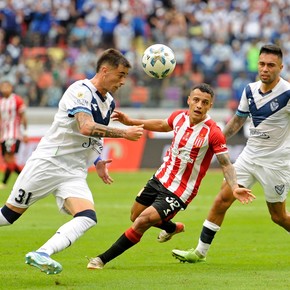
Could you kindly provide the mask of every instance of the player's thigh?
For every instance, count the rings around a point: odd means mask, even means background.
[[[234,163],[235,171],[236,171],[237,181],[240,186],[247,188],[251,188],[256,182],[257,181],[255,176],[254,173],[255,171],[254,164],[252,164],[241,158],[238,158],[236,162]]]
[[[18,177],[8,198],[7,203],[15,207],[20,208],[26,209],[27,208],[39,200],[45,197],[54,191],[57,187],[61,178],[61,174],[58,174],[55,168],[51,170],[53,174],[49,173],[50,167],[48,163],[42,160],[29,160],[26,164],[22,171]]]
[[[89,209],[94,209],[94,202],[92,194],[89,188],[85,178],[81,177],[69,176],[65,176],[55,192],[55,195],[58,207],[60,211],[73,215],[79,212]]]
[[[169,193],[160,192],[156,198],[152,205],[156,210],[160,216],[162,221],[168,221],[172,219],[180,210],[184,210],[185,206],[179,198],[173,194]]]
[[[131,209],[131,215],[130,217],[131,221],[135,221],[135,220],[148,206],[140,204],[139,202],[135,201],[134,202]]]
[[[283,203],[286,199],[290,188],[289,185],[289,181],[290,171],[288,168],[279,170],[277,170],[260,166],[259,168],[256,168],[257,179],[263,188],[265,196],[266,201],[269,203]]]

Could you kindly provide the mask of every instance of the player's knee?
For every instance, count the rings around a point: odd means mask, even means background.
[[[96,213],[94,210],[88,209],[89,210],[85,210],[78,213],[74,215],[74,219],[76,217],[84,217],[88,218],[91,222],[91,226],[93,226],[97,224],[97,220]]]
[[[14,223],[21,215],[21,214],[14,211],[9,208],[5,205],[1,208],[1,213],[3,217],[1,220],[1,225],[9,225]]]
[[[279,214],[273,213],[271,213],[271,218],[273,222],[283,227],[285,223],[285,220],[287,220],[283,217],[284,216]]]

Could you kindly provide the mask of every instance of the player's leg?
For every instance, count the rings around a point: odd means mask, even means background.
[[[175,216],[178,211],[184,207],[180,204],[177,199],[174,195],[169,196],[168,194],[164,193],[157,188],[154,189],[154,182],[151,188],[152,182],[149,181],[150,184],[145,187],[141,194],[137,196],[136,201],[141,201],[142,203],[146,203],[146,199],[153,204],[148,207],[143,211],[140,214],[134,221],[132,226],[123,233],[120,237],[108,250],[94,258],[90,259],[87,268],[90,269],[102,269],[104,265],[124,252],[139,242],[146,230],[155,225],[159,223],[163,220],[170,219]],[[152,203],[152,198],[149,196],[156,196],[154,202]]]
[[[61,185],[56,194],[56,198],[59,208],[65,212],[72,215],[73,219],[61,226],[52,237],[34,252],[29,252],[26,256],[26,263],[27,263],[38,268],[42,271],[48,274],[56,274],[62,271],[62,266],[57,262],[50,258],[51,255],[61,251],[70,246],[88,230],[95,225],[96,225],[97,221],[92,195],[84,179],[77,179],[71,180],[66,177],[64,182]]]
[[[228,209],[232,204],[235,200],[235,199],[229,186],[225,180],[222,184],[221,190],[218,195],[217,195],[205,221],[204,221],[202,229],[198,243],[196,249],[191,249],[187,251],[184,251],[176,249],[172,250],[172,255],[181,261],[193,263],[198,262],[204,261],[207,253],[213,240],[223,221],[226,213]]]
[[[8,203],[7,203],[1,208],[0,209],[0,227],[2,226],[6,226],[11,225],[23,214],[26,209],[27,208],[19,208],[12,205]]]
[[[153,206],[150,206],[144,210],[135,220],[130,228],[126,230],[110,248],[101,254],[100,254],[95,258],[91,258],[87,266],[88,269],[102,269],[105,264],[117,257],[130,248],[138,243],[141,239],[145,231],[151,227],[151,226],[160,221],[161,217],[157,211]]]
[[[287,194],[290,188],[289,178],[290,172],[290,168],[288,169],[274,170],[270,168],[262,167],[257,169],[259,181],[263,188],[268,209],[271,216],[272,221],[283,228],[288,232],[290,232],[290,214],[286,208],[286,202]]]
[[[168,221],[161,221],[153,226],[162,229],[157,238],[158,243],[159,242],[165,242],[171,239],[173,235],[177,234],[178,233],[184,232],[185,228],[184,224],[177,222],[175,223],[170,220]],[[133,223],[137,217],[148,207],[148,201],[146,202],[145,200],[146,205],[141,204],[144,202],[142,196],[141,201],[139,197],[139,202],[137,201],[134,202],[132,207],[131,210],[131,214],[130,218]],[[151,196],[153,197],[151,203],[154,201],[155,196]],[[141,192],[137,195],[140,196],[143,190],[141,190]]]
[[[172,251],[172,255],[178,259],[183,262],[188,262],[193,263],[205,261],[207,253],[210,247],[217,232],[220,228],[222,224],[225,217],[227,211],[235,200],[231,190],[225,179],[222,184],[221,189],[218,195],[217,195],[205,221],[204,221],[202,229],[196,249],[193,248],[189,250],[185,251],[177,250],[178,249]],[[255,170],[254,166],[243,159],[241,154],[234,165],[236,170],[237,178],[239,184],[247,188],[251,188],[256,181],[256,177],[254,176]]]
[[[6,165],[6,168],[3,177],[2,184],[0,184],[0,188],[5,188],[8,181],[10,177],[11,173],[15,171],[18,175],[20,173],[20,169],[17,163],[16,162],[15,154],[19,151],[20,141],[18,140],[6,140],[1,144],[2,148],[2,151],[3,159]]]
[[[69,198],[66,202],[66,210],[75,213],[73,216],[74,218],[60,227],[52,237],[36,251],[27,253],[26,256],[26,263],[30,265],[34,266],[38,268],[43,272],[50,274],[56,274],[61,272],[62,268],[61,264],[54,260],[50,257],[51,255],[61,251],[73,244],[76,240],[82,236],[87,230],[94,226],[97,222],[96,215],[93,204],[87,200],[83,200],[79,198]]]
[[[286,201],[282,202],[273,203],[267,202],[268,209],[271,216],[272,221],[282,227],[287,231],[290,233],[290,214],[286,209]]]

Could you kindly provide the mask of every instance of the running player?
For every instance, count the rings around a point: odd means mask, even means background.
[[[269,44],[261,47],[259,55],[258,67],[259,81],[250,84],[246,86],[243,92],[239,106],[235,116],[230,120],[224,130],[225,137],[229,138],[238,132],[244,124],[249,116],[251,121],[249,138],[245,148],[236,161],[234,165],[237,173],[238,182],[241,187],[251,187],[257,182],[262,186],[264,191],[266,202],[272,221],[280,226],[290,233],[290,215],[286,208],[286,199],[290,185],[289,179],[290,173],[290,83],[282,78],[280,74],[283,68],[282,50],[276,45]],[[192,263],[205,261],[207,253],[216,233],[220,228],[227,211],[235,200],[232,194],[232,190],[226,182],[223,182],[221,190],[215,200],[203,225],[197,248],[185,251],[177,250],[172,251],[173,256],[182,261]]]
[[[79,80],[69,86],[60,101],[59,106],[52,125],[30,157],[15,183],[11,193],[6,203],[0,210],[0,226],[7,226],[12,224],[34,203],[50,194],[54,194],[58,206],[60,210],[73,216],[73,219],[61,226],[51,238],[37,250],[26,254],[26,263],[37,268],[48,274],[56,274],[62,271],[62,265],[54,260],[50,256],[68,247],[80,237],[97,222],[92,194],[86,181],[88,167],[94,163],[98,174],[104,183],[110,184],[113,180],[108,173],[106,164],[112,160],[101,160],[100,155],[103,148],[103,137],[122,138],[135,141],[143,135],[143,126],[138,126],[121,129],[108,127],[111,115],[115,107],[115,103],[111,94],[124,84],[131,66],[127,59],[118,51],[114,49],[107,49],[98,59],[95,76],[91,79]]]
[[[225,142],[225,138],[220,129],[207,113],[213,104],[214,92],[208,84],[201,84],[194,87],[188,97],[189,110],[179,110],[172,113],[167,120],[157,119],[143,120],[131,119],[122,112],[116,111],[112,118],[126,125],[143,125],[146,130],[164,132],[175,131],[171,146],[167,152],[163,163],[154,175],[147,183],[137,196],[131,211],[131,219],[133,223],[108,250],[89,261],[87,268],[92,269],[102,269],[104,265],[138,243],[145,231],[154,226],[162,229],[157,240],[163,242],[169,240],[173,235],[184,231],[184,225],[180,223],[175,223],[170,220],[181,210],[184,210],[197,194],[201,182],[207,171],[214,153],[221,166],[226,179],[235,196],[239,196],[239,200],[246,203],[254,198],[248,189],[239,187],[236,180],[235,170],[230,160]]]

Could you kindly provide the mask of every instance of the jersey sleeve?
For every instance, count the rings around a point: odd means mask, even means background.
[[[228,151],[228,149],[226,143],[226,139],[220,128],[218,126],[214,126],[211,130],[209,139],[210,141],[210,145],[214,153],[214,154],[219,155],[217,154],[227,153]]]
[[[26,106],[24,101],[19,95],[15,95],[16,105],[17,110],[20,114],[22,113],[26,110]]]
[[[251,91],[249,84],[243,91],[238,108],[236,112],[236,114],[240,117],[248,117],[249,115],[249,102],[247,98],[247,93],[250,89]]]
[[[68,114],[69,117],[73,117],[76,113],[83,112],[87,113],[91,115],[92,115],[91,107],[92,99],[92,93],[90,89],[84,84],[78,84],[77,86],[73,87],[72,87],[66,92],[65,103]]]
[[[173,129],[175,125],[175,122],[177,118],[177,116],[183,113],[187,113],[186,112],[185,110],[179,110],[172,112],[172,114],[167,118],[167,122],[169,126]]]

